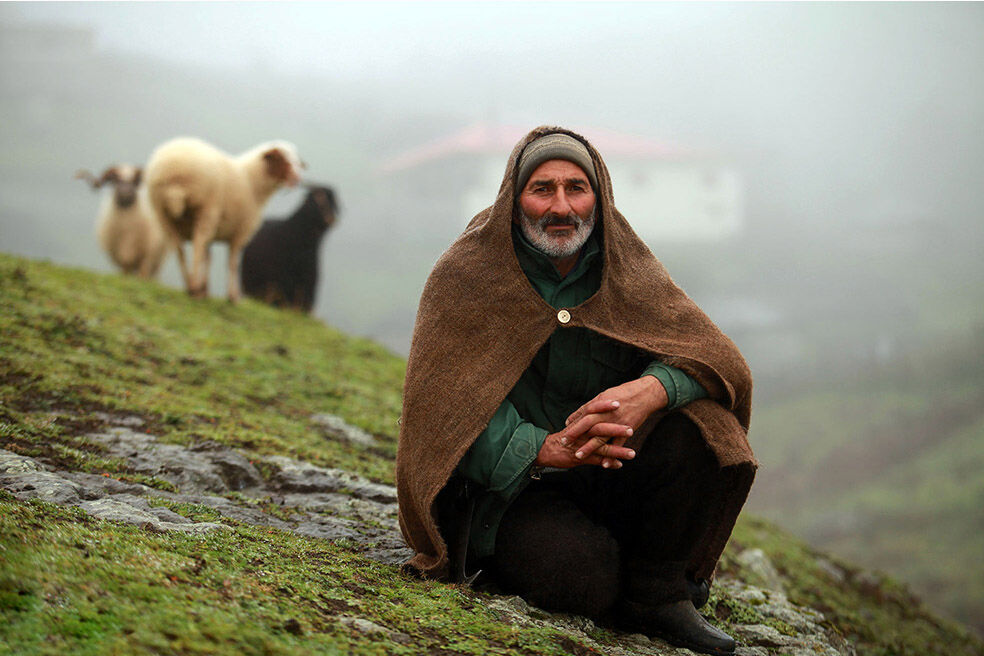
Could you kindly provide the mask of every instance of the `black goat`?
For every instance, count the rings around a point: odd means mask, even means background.
[[[307,195],[301,206],[287,219],[265,220],[244,250],[240,272],[243,291],[247,295],[279,307],[288,307],[309,313],[313,306],[319,271],[319,247],[325,232],[335,223],[338,207],[334,192],[330,187],[309,185]]]

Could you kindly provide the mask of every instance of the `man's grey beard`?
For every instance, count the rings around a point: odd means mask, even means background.
[[[576,254],[583,246],[592,232],[597,217],[594,205],[589,215],[582,219],[572,211],[563,219],[556,214],[548,212],[542,216],[539,220],[535,220],[525,214],[522,208],[518,206],[520,227],[524,236],[538,251],[551,258],[565,258]],[[576,227],[574,234],[562,240],[553,237],[546,231],[546,227],[553,223],[569,223]]]

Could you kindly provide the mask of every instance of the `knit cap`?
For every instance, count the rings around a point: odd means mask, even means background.
[[[586,147],[578,140],[566,134],[560,133],[551,133],[543,136],[531,142],[524,150],[519,160],[516,187],[517,196],[521,193],[529,178],[539,165],[549,160],[558,159],[569,161],[577,165],[584,171],[588,178],[593,190],[597,191],[597,181],[595,169],[590,155]]]

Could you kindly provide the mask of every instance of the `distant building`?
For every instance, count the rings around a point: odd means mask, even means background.
[[[642,238],[649,240],[716,240],[740,233],[743,222],[743,188],[738,172],[720,157],[702,151],[674,148],[653,140],[592,128],[582,132],[602,153],[615,185],[616,204]],[[491,204],[497,193],[508,153],[529,128],[480,123],[411,149],[388,160],[380,168],[390,195],[401,203],[419,201],[428,207],[428,220],[435,232],[457,230],[476,213]]]

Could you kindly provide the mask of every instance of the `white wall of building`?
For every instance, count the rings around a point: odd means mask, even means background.
[[[741,178],[734,169],[716,162],[691,161],[663,162],[620,160],[614,159],[606,162],[613,180],[616,206],[643,239],[693,241],[722,239],[740,232],[743,222],[743,191]],[[496,156],[481,157],[478,178],[461,195],[463,224],[478,212],[492,204],[498,191],[504,168],[503,158]]]

